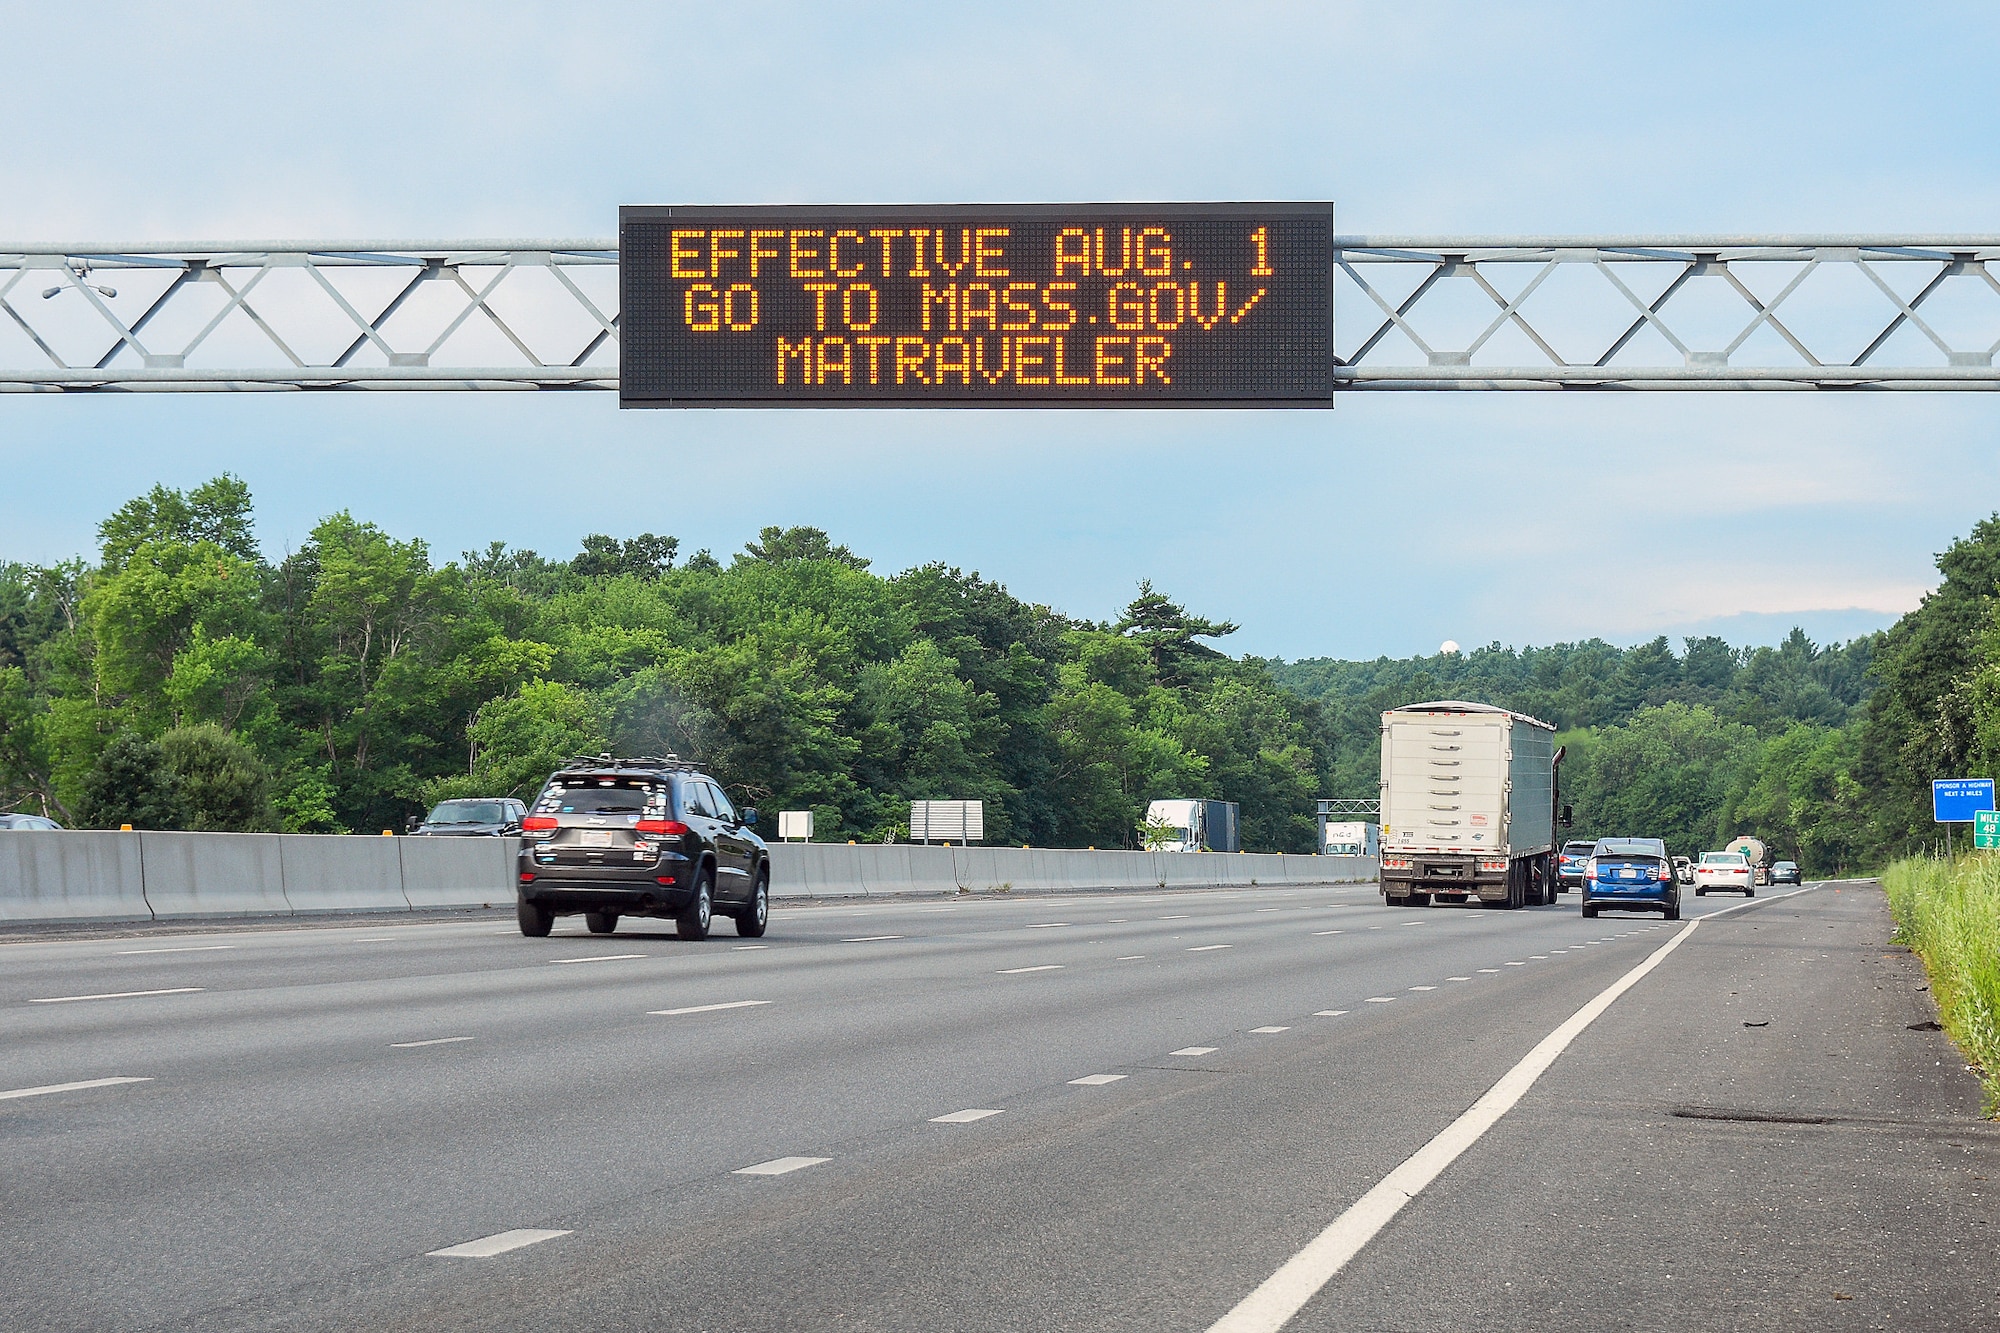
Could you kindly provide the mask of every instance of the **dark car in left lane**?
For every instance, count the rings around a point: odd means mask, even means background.
[[[1782,860],[1775,863],[1771,868],[1769,882],[1774,885],[1779,884],[1801,885],[1802,881],[1802,871],[1796,862]]]
[[[412,836],[506,836],[519,833],[527,809],[522,801],[510,798],[462,798],[440,802],[421,820],[412,817],[408,830]]]
[[[42,816],[20,813],[0,813],[0,831],[8,830],[21,831],[62,831],[62,826],[54,820]]]

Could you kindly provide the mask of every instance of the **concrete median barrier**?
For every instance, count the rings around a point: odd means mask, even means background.
[[[773,897],[847,897],[897,893],[1010,892],[1037,893],[1165,887],[1203,888],[1367,881],[1376,877],[1373,858],[1336,858],[1266,854],[1162,853],[1103,850],[870,844],[866,845],[774,843],[771,847]]]
[[[0,834],[0,922],[145,921],[153,916],[144,896],[140,836],[129,833],[50,831],[8,831]]]
[[[280,846],[283,834],[194,833],[148,831],[130,835],[140,841],[145,898],[155,918],[225,915],[290,915],[291,909],[284,892],[284,874]]]
[[[480,837],[407,837],[390,840],[400,849],[402,891],[410,907],[417,909],[511,905],[515,901],[514,870],[518,838]]]
[[[403,890],[399,845],[407,839],[362,836],[293,834],[281,837],[286,891],[292,912],[303,914],[349,911],[409,911],[409,904]]]
[[[135,920],[190,917],[404,911],[507,905],[513,901],[516,839],[148,832],[9,832],[0,835],[0,921]],[[1344,882],[1373,879],[1374,859],[906,844],[774,844],[770,846],[773,897],[854,897],[916,893],[1051,893],[1166,887],[1201,888]]]

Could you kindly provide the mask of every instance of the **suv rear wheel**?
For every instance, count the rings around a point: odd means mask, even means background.
[[[711,924],[713,872],[704,868],[698,877],[694,894],[676,918],[677,933],[682,939],[699,941],[707,938]]]
[[[619,918],[617,913],[605,911],[590,911],[585,914],[587,929],[594,934],[611,934],[615,931]]]
[[[763,937],[767,929],[769,905],[769,881],[768,870],[759,871],[751,903],[735,916],[737,934],[742,937],[755,938]]]
[[[553,913],[534,904],[524,898],[517,901],[517,919],[521,933],[528,937],[546,937],[551,933],[554,917]]]

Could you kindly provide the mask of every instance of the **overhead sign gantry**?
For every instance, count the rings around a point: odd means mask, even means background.
[[[2000,388],[2000,236],[1906,235],[1438,237],[1333,235],[1327,204],[628,209],[625,255],[618,240],[94,242],[0,245],[0,391],[618,389],[631,404],[1211,405],[1312,404],[1358,390],[1987,390]]]

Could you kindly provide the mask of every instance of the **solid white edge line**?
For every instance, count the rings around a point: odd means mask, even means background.
[[[999,974],[1006,975],[1012,975],[1045,971],[1050,970],[1062,970],[1065,965],[1037,965],[1007,969],[1001,969]]]
[[[234,950],[237,946],[231,945],[212,945],[210,946],[184,946],[140,949],[121,951],[116,951],[115,956],[130,956],[146,954],[158,954],[207,951]]]
[[[569,1230],[553,1230],[524,1228],[506,1231],[472,1241],[428,1252],[426,1257],[452,1257],[487,1258],[574,1233]]]
[[[1684,928],[1550,1033],[1469,1108],[1374,1186],[1241,1302],[1208,1329],[1208,1333],[1276,1333],[1354,1257],[1401,1210],[1520,1100],[1559,1055],[1621,996],[1676,950],[1706,920],[1738,909],[1732,908],[1688,921]],[[1769,902],[1795,895],[1785,894],[1763,900]]]
[[[94,1088],[152,1081],[150,1077],[109,1077],[98,1079],[26,1088],[0,1092],[0,1100],[10,1100]]]
[[[206,989],[201,987],[181,987],[153,990],[28,999],[27,1003],[46,1004],[125,998],[133,998],[175,994],[196,993]]]
[[[647,1011],[650,1016],[676,1016],[712,1012],[768,1005],[774,1002],[761,1000],[742,1000],[744,1001],[725,1002],[683,1007],[658,1011]]]
[[[634,960],[646,958],[644,954],[624,954],[622,955],[607,955],[547,960],[554,965],[573,964],[606,961]]]
[[[436,1045],[469,1042],[475,1039],[469,1036],[455,1036],[442,1038],[393,1043],[389,1044],[392,1049],[407,1049],[434,1046]]]

